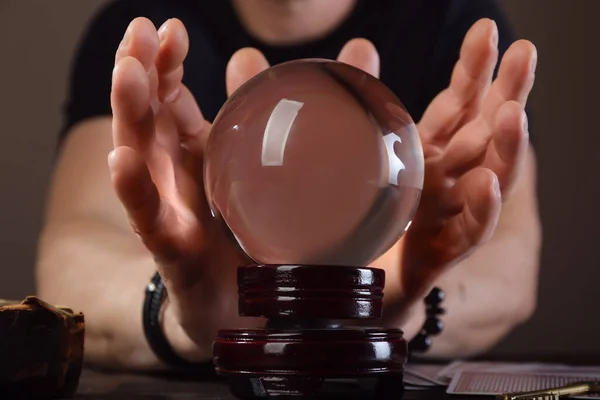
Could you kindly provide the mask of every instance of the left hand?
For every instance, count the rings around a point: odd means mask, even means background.
[[[502,202],[509,198],[523,168],[527,153],[528,143],[527,117],[524,108],[533,85],[537,56],[535,47],[528,41],[516,41],[503,56],[497,78],[493,81],[493,75],[498,59],[498,31],[494,21],[483,19],[473,25],[466,36],[448,88],[441,92],[431,103],[417,125],[423,147],[425,160],[425,181],[420,204],[411,226],[392,254],[385,255],[375,263],[381,263],[388,274],[386,289],[405,307],[425,295],[440,275],[472,253],[492,237],[501,214]],[[377,55],[373,47],[361,40],[348,43],[340,55],[341,60],[377,75]],[[390,271],[389,264],[397,266]]]
[[[497,79],[492,82],[494,70],[498,60],[498,32],[495,23],[488,19],[482,19],[472,26],[466,36],[449,86],[434,99],[417,125],[423,147],[425,160],[425,181],[420,204],[409,230],[394,248],[372,264],[386,270],[386,308],[393,308],[385,313],[395,320],[402,320],[408,309],[424,296],[440,275],[472,253],[491,238],[500,217],[502,202],[509,198],[525,162],[528,145],[527,117],[524,108],[533,85],[537,56],[535,47],[528,41],[516,41],[504,55]],[[348,42],[341,51],[337,59],[361,69],[375,76],[379,77],[379,59],[375,47],[365,39],[355,39]],[[232,92],[253,75],[246,66],[249,62],[241,54],[229,68],[228,92]]]

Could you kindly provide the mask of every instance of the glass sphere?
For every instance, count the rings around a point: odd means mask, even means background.
[[[419,201],[424,179],[424,163],[422,147],[415,124],[401,102],[381,81],[359,69],[337,61],[310,59],[283,63],[272,67],[249,80],[226,101],[214,121],[205,152],[204,181],[208,203],[214,216],[222,219],[246,254],[257,263],[366,266],[393,246],[409,227]]]

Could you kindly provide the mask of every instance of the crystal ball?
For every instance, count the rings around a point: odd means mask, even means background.
[[[399,99],[378,78],[347,64],[331,60],[305,59],[277,64],[250,79],[225,102],[214,120],[208,140],[204,160],[204,183],[208,204],[214,217],[221,219],[245,253],[256,263],[366,266],[391,248],[409,227],[420,199],[424,177],[423,151],[415,124]]]

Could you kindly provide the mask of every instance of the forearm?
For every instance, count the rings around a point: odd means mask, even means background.
[[[468,357],[486,352],[516,327],[527,320],[535,310],[537,279],[524,278],[524,274],[534,274],[538,265],[537,248],[532,239],[517,234],[513,236],[500,237],[491,242],[439,280],[436,285],[443,289],[446,295],[443,306],[447,312],[441,317],[445,327],[443,333],[433,338],[433,345],[426,356],[438,358]],[[490,274],[490,269],[496,273]]]
[[[400,265],[401,255],[403,251],[400,246],[392,255],[381,258],[381,265],[391,266],[386,271],[390,277],[386,290],[387,305],[384,320],[386,326],[401,327],[409,340],[418,333],[426,319],[425,306],[422,300],[429,288],[436,286],[444,290],[445,296],[442,307],[447,311],[441,318],[445,327],[441,334],[432,338],[433,345],[425,356],[436,358],[459,358],[482,354],[495,345],[513,329],[528,319],[535,310],[541,242],[541,227],[537,208],[535,159],[534,152],[530,149],[521,175],[511,197],[505,202],[493,237],[465,258],[459,261],[414,293],[408,293],[403,285]]]
[[[40,242],[37,269],[38,294],[45,300],[57,304],[64,304],[84,314],[86,321],[86,361],[94,364],[112,368],[143,369],[163,368],[146,343],[142,327],[142,308],[145,288],[156,268],[152,258],[133,234],[101,220],[78,220],[61,224],[51,224],[43,231]],[[165,330],[170,339],[180,340],[176,324],[166,321]]]
[[[39,239],[36,270],[38,294],[49,302],[64,304],[84,313],[86,322],[86,361],[108,367],[142,369],[161,368],[160,364],[147,345],[142,329],[142,310],[145,288],[156,271],[156,266],[150,254],[133,232],[112,187],[107,162],[107,155],[113,147],[111,136],[111,118],[97,118],[75,126],[63,144],[50,187],[44,226]],[[175,322],[167,304],[163,311],[165,332],[170,342],[188,345],[189,339]]]
[[[442,289],[445,295],[442,306],[447,312],[440,316],[444,326],[442,333],[432,337],[432,347],[422,357],[430,358],[451,359],[467,357],[483,353],[494,345],[515,327],[529,318],[535,307],[538,258],[538,241],[534,235],[522,234],[497,234],[494,239],[439,278],[433,285]],[[395,328],[400,327],[409,341],[421,330],[426,319],[425,305],[421,297],[410,300],[404,298],[401,292],[391,285],[385,296],[389,298],[384,315],[384,325]]]
[[[529,319],[536,307],[540,252],[542,239],[537,203],[535,156],[531,148],[521,175],[511,198],[505,203],[495,232],[491,240],[439,278],[435,285],[443,289],[446,295],[443,306],[448,312],[442,316],[445,328],[442,334],[434,338],[432,347],[428,354],[433,357],[450,358],[477,355],[487,351],[495,345],[516,327]]]

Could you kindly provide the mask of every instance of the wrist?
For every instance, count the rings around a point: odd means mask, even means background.
[[[445,327],[441,316],[446,313],[443,307],[444,293],[440,288],[433,287],[426,296],[421,297],[418,301],[409,300],[405,297],[400,295],[386,304],[386,313],[384,316],[384,326],[392,328],[400,328],[403,332],[405,338],[409,343],[409,351],[420,353],[427,352],[431,346],[433,337],[439,335]]]
[[[427,318],[426,311],[426,307],[422,301],[415,302],[408,308],[404,322],[401,327],[407,340],[412,340],[421,330]]]
[[[200,370],[205,371],[208,364],[209,357],[202,353],[203,348],[196,345],[192,339],[182,327],[174,307],[169,306],[170,302],[166,292],[164,284],[159,273],[155,273],[151,281],[146,288],[146,295],[143,307],[143,330],[147,342],[155,356],[166,366],[178,370],[189,371]]]
[[[416,335],[423,325],[426,319],[426,308],[423,302],[423,296],[409,296],[404,289],[403,291],[400,285],[386,285],[386,291],[384,297],[384,308],[383,323],[385,327],[394,328],[400,328],[403,332],[405,338],[410,339]],[[392,279],[392,283],[397,281]]]
[[[161,323],[165,338],[178,356],[187,361],[193,363],[200,363],[210,361],[210,345],[202,346],[192,339],[180,323],[175,312],[173,305],[167,298],[164,303],[163,308],[163,313]]]

